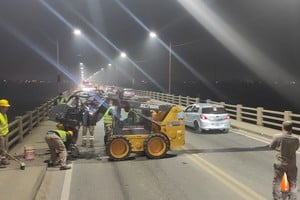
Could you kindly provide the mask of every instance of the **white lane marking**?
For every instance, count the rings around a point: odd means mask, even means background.
[[[222,170],[211,163],[202,158],[198,155],[185,155],[197,165],[216,178],[241,197],[246,200],[253,200],[251,199],[260,200],[265,200],[266,198],[257,193],[249,187],[240,182]]]
[[[248,133],[245,133],[234,130],[232,130],[230,131],[236,134],[242,135],[255,140],[268,144],[269,144],[271,140],[265,139],[266,138],[262,139],[258,138],[257,137],[248,135]]]
[[[271,144],[269,143],[273,140],[269,139],[260,139],[254,136],[247,135],[248,133],[249,132],[241,133],[243,132],[239,132],[235,130],[231,130],[231,132],[237,134],[242,135],[244,136],[252,139],[255,140],[268,144]],[[300,150],[299,148],[296,152],[296,154],[300,154]],[[262,135],[261,137],[263,137]]]
[[[72,162],[71,164],[71,169],[65,171],[65,175],[63,187],[61,194],[61,196],[60,200],[67,200],[69,199],[70,189],[72,176],[73,164]]]

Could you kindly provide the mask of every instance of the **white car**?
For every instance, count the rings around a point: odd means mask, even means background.
[[[220,130],[227,133],[229,131],[230,127],[230,118],[229,114],[225,110],[224,106],[215,104],[205,103],[196,103],[198,104],[193,104],[188,106],[184,111],[184,117],[186,125],[186,126],[193,127],[193,128],[201,133],[203,131],[216,130]]]

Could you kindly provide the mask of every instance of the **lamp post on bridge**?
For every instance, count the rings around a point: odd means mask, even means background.
[[[169,49],[168,47],[169,52],[168,61],[168,93],[171,94],[172,84],[172,44],[170,40],[169,45]],[[150,32],[149,34],[150,38],[156,38],[157,36],[158,35],[154,32]]]
[[[57,93],[60,93],[60,84],[61,78],[59,70],[60,62],[59,63],[60,58],[59,55],[60,57],[59,46],[59,42],[57,39],[56,44],[56,50],[57,66]]]
[[[171,94],[172,90],[172,56],[173,54],[172,49],[174,49],[174,47],[177,47],[189,45],[196,43],[198,41],[200,40],[198,40],[196,41],[191,41],[179,44],[174,45],[173,46],[171,40],[169,43],[169,57],[168,61],[169,59],[168,72],[168,81],[169,79],[168,86],[168,93]]]
[[[56,60],[57,68],[56,66],[57,70],[57,92],[60,93],[61,88],[60,86],[62,85],[60,84],[61,82],[60,64],[60,44],[58,38],[56,41]],[[74,29],[73,32],[74,35],[79,36],[82,34],[81,30],[79,29]]]

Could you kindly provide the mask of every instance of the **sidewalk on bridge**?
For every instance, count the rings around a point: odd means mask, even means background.
[[[30,200],[34,199],[39,188],[42,182],[47,169],[47,165],[44,161],[50,158],[47,144],[44,139],[44,137],[47,131],[55,127],[55,122],[47,121],[42,121],[38,127],[35,127],[31,133],[25,137],[22,143],[18,144],[11,149],[9,153],[19,159],[26,164],[25,170],[20,170],[20,164],[13,160],[10,160],[10,165],[3,169],[0,169],[0,189],[1,199],[15,199]],[[33,160],[25,160],[24,155],[24,146],[32,146],[35,152],[35,156]]]
[[[244,131],[253,133],[266,137],[270,139],[271,138],[276,134],[281,133],[280,130],[277,130],[265,127],[257,126],[257,125],[244,122],[233,120],[231,120],[231,127],[235,129],[243,130]]]
[[[252,124],[244,122],[237,121],[235,120],[231,120],[231,128],[241,130],[248,132],[254,133],[270,139],[272,139],[275,134],[280,134],[281,132],[281,130],[278,130],[265,127],[254,125],[256,124]],[[294,136],[299,138],[300,141],[300,135],[293,134]]]

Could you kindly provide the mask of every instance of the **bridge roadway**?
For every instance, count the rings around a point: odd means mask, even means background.
[[[48,149],[43,137],[47,131],[55,127],[55,123],[45,120],[25,138],[23,143],[13,148],[10,153],[14,154],[26,163],[26,170],[20,170],[18,164],[11,160],[11,165],[6,169],[0,169],[0,189],[1,199],[16,199],[25,200],[29,199],[70,200],[94,199],[111,200],[151,200],[155,199],[168,200],[178,200],[221,199],[225,200],[240,199],[256,200],[261,199],[271,199],[272,165],[275,153],[266,147],[275,131],[268,129],[260,129],[265,135],[251,133],[240,129],[254,130],[254,127],[249,127],[245,124],[233,121],[233,127],[228,134],[214,133],[198,134],[187,128],[186,135],[186,145],[182,148],[171,152],[166,159],[150,160],[140,155],[125,161],[115,162],[109,161],[105,155],[103,141],[103,121],[98,122],[95,134],[95,149],[85,148],[80,148],[82,157],[72,162],[72,170],[62,171],[57,168],[47,168],[45,162],[49,157]],[[34,160],[24,160],[23,156],[25,144],[34,146],[36,155]],[[298,160],[299,167],[299,155]]]

